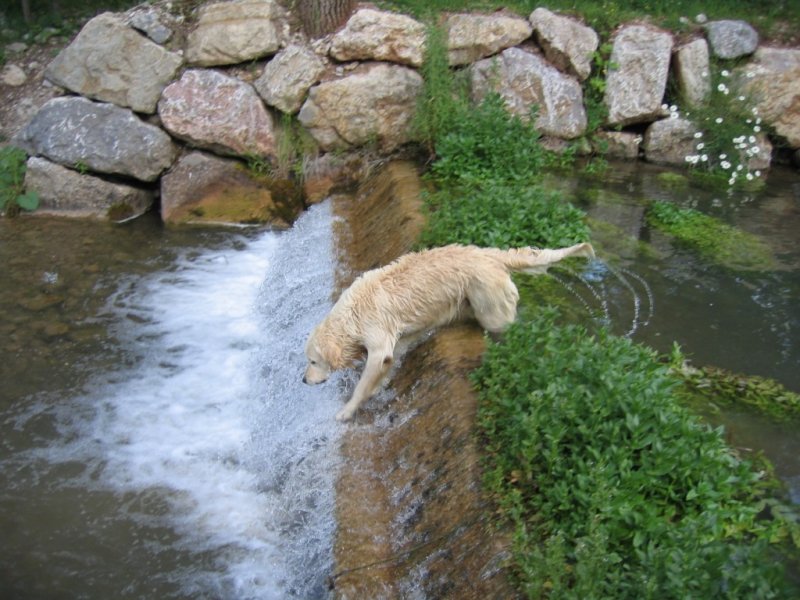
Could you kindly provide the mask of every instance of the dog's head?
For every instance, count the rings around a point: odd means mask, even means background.
[[[302,382],[313,385],[321,383],[327,380],[333,370],[338,367],[339,359],[341,352],[337,344],[332,340],[322,334],[324,323],[314,329],[307,342],[305,348],[305,352],[308,362]]]

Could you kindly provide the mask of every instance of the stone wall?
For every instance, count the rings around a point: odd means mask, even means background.
[[[138,7],[124,14],[102,14],[89,21],[72,42],[48,65],[44,76],[61,93],[44,104],[12,141],[30,154],[28,187],[40,193],[43,211],[88,214],[80,199],[93,194],[91,213],[101,217],[112,203],[142,207],[142,195],[160,196],[162,216],[167,222],[226,218],[214,202],[252,194],[259,209],[238,211],[229,219],[274,223],[282,227],[303,205],[300,195],[273,190],[270,179],[258,174],[268,163],[286,169],[289,115],[312,137],[327,169],[323,179],[334,181],[345,172],[333,158],[367,149],[386,156],[412,144],[411,120],[423,82],[418,70],[424,57],[425,25],[408,16],[361,6],[336,33],[309,40],[294,17],[275,0],[236,0],[202,6],[191,23],[156,7]],[[759,123],[770,124],[781,143],[796,152],[800,145],[800,50],[760,46],[757,32],[741,20],[692,24],[689,39],[641,22],[622,25],[608,41],[612,46],[603,100],[609,112],[605,130],[598,134],[610,157],[643,159],[664,164],[686,165],[687,153],[696,153],[695,126],[663,102],[671,81],[689,109],[711,94],[711,58],[738,61],[730,75],[731,93],[748,93],[758,113],[747,163],[752,168],[768,168],[772,146]],[[602,40],[597,33],[576,19],[538,8],[527,18],[508,13],[447,15],[444,19],[451,67],[468,71],[475,100],[494,89],[503,97],[509,110],[527,118],[533,105],[538,107],[536,127],[547,137],[559,142],[583,138],[587,127],[585,93],[588,79],[602,77],[592,60]],[[198,172],[198,165],[213,165],[221,180],[240,187],[219,195],[219,184]],[[69,188],[45,184],[55,180],[51,163],[73,171]],[[266,196],[251,193],[252,188],[267,188]]]

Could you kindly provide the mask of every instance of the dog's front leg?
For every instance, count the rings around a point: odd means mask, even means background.
[[[351,419],[360,405],[372,395],[380,382],[389,370],[393,361],[391,348],[389,351],[368,351],[367,361],[364,370],[351,398],[335,417],[339,421],[346,421]]]

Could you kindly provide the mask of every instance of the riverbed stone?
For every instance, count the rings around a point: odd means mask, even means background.
[[[166,24],[168,16],[156,8],[143,6],[132,9],[127,15],[127,21],[131,27],[143,33],[153,41],[158,44],[164,44],[169,41],[173,34],[173,30]]]
[[[517,48],[509,48],[500,53],[499,57],[485,59],[474,64],[471,70],[473,99],[480,101],[489,91],[496,91],[502,96],[510,112],[525,119],[529,118],[531,110],[535,105],[538,109],[535,128],[544,134],[564,139],[577,138],[585,132],[587,121],[581,86],[577,80],[563,73],[551,65],[539,55]]]
[[[111,13],[104,13],[89,21],[71,44],[59,53],[46,69],[45,75],[51,82],[83,96],[129,108],[137,112],[150,114],[155,112],[156,104],[163,89],[175,76],[183,61],[178,54],[170,52],[139,34],[125,24],[123,19]]]
[[[166,130],[176,137],[198,148],[204,148],[223,155],[269,157],[275,154],[273,120],[254,88],[250,84],[211,69],[191,69],[184,72],[181,79],[169,85],[164,91],[158,105],[158,113]]]
[[[274,54],[278,51],[284,36],[284,14],[278,3],[273,0],[236,0],[232,2],[223,2],[206,5],[200,9],[196,26],[187,37],[186,57],[188,63],[197,66],[212,66],[236,64]]]
[[[649,162],[657,164],[677,166],[687,166],[686,157],[697,154],[696,146],[698,141],[694,136],[697,131],[697,127],[687,119],[679,118],[667,118],[652,123],[645,132],[642,146],[645,158]]]
[[[720,20],[707,23],[705,28],[709,43],[715,56],[724,59],[734,59],[754,53],[758,47],[759,37],[755,29],[745,21],[737,20]]]
[[[194,151],[182,157],[161,180],[161,216],[165,223],[250,223],[269,224],[277,228],[288,228],[304,209],[300,190],[287,185],[275,185],[274,181],[252,173],[241,161],[219,157],[204,152]]]
[[[760,117],[774,127],[776,133],[785,138],[791,148],[800,148],[800,49],[792,49],[769,47],[763,46],[756,51],[751,61],[733,71],[737,89],[743,92],[754,105],[756,111],[752,119]]]
[[[609,112],[608,124],[622,126],[643,122],[649,122],[660,116],[662,111],[661,107],[668,76],[673,40],[671,33],[646,25],[627,25],[618,31],[614,38],[610,64],[614,67],[609,69],[605,94],[605,102]]]
[[[362,8],[349,18],[345,27],[333,36],[330,51],[332,57],[340,61],[365,60],[385,61],[419,67],[422,63],[426,37],[424,25],[411,17],[396,13],[380,11],[368,8]]]
[[[676,49],[673,58],[673,68],[678,89],[683,99],[689,107],[696,107],[702,105],[710,95],[711,91],[710,64],[708,45],[705,39],[699,38],[683,45]]]
[[[452,66],[469,64],[521,43],[530,37],[532,33],[532,27],[526,19],[500,13],[490,15],[476,14],[454,14],[447,17],[445,24],[448,36],[448,51],[449,61]]]
[[[268,62],[262,74],[254,83],[255,89],[267,104],[273,106],[286,113],[293,114],[299,111],[310,87],[318,82],[325,70],[325,65],[322,59],[308,47],[302,45],[292,44],[284,49]]]
[[[0,72],[0,84],[6,85],[12,87],[19,87],[25,84],[28,78],[24,70],[19,66],[12,63],[7,63]]]
[[[621,131],[605,131],[601,130],[594,133],[592,142],[594,151],[599,153],[608,158],[627,160],[634,160],[638,159],[642,140],[642,136],[636,133]]]
[[[174,162],[178,149],[168,135],[158,127],[144,122],[131,111],[108,103],[98,103],[82,97],[59,97],[48,101],[34,116],[25,128],[13,138],[12,143],[24,149],[30,155],[41,155],[57,163],[70,167],[79,166],[98,173],[122,175],[145,181],[153,181]]]
[[[416,106],[416,101],[423,84],[422,77],[414,70],[405,66],[377,63],[360,71],[339,79],[322,83],[312,88],[298,116],[300,123],[307,128],[323,150],[347,149],[375,143],[382,151],[390,151],[409,141],[411,136],[410,125]]]
[[[50,214],[73,217],[87,217],[119,221],[139,216],[150,209],[154,200],[153,190],[117,182],[112,182],[87,173],[80,173],[40,157],[30,157],[27,162],[25,177],[25,187],[27,191],[34,191],[38,194],[40,203],[35,214]]]
[[[599,38],[596,32],[576,19],[556,14],[545,8],[540,7],[533,11],[529,17],[537,43],[541,46],[548,61],[561,70],[575,76],[582,81],[588,78],[591,72],[593,53],[597,50],[599,43]]]

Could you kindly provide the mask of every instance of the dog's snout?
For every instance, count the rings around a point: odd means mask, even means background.
[[[302,382],[305,384],[308,384],[308,382],[306,377],[305,374],[302,378]]]

